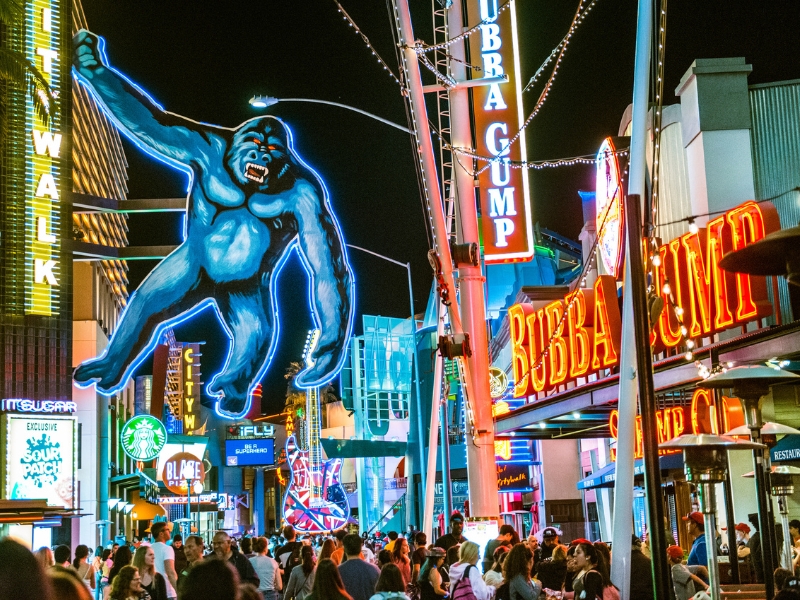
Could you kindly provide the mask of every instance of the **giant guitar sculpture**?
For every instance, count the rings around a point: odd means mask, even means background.
[[[306,388],[307,450],[301,450],[293,433],[287,440],[286,451],[292,475],[284,500],[284,519],[298,531],[311,533],[328,532],[342,527],[347,523],[349,516],[349,506],[345,491],[340,481],[342,462],[340,458],[323,461],[320,440],[320,407],[319,388]],[[304,353],[304,359],[308,367],[313,366],[312,352],[319,338],[319,330],[314,330],[311,334]]]

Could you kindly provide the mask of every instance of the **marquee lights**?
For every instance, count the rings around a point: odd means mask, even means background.
[[[25,191],[26,213],[26,250],[25,265],[26,313],[48,316],[58,314],[59,258],[59,240],[57,234],[60,230],[59,199],[61,182],[60,161],[62,134],[49,128],[57,124],[50,118],[50,126],[46,125],[35,109],[31,98],[26,98],[26,130],[28,134],[26,145],[26,174]],[[26,4],[25,55],[38,68],[53,90],[57,90],[60,85],[60,70],[61,58],[58,51],[60,36],[60,0],[29,0]],[[57,111],[51,108],[50,112],[53,116]]]
[[[660,265],[654,267],[655,290],[675,311],[662,311],[652,342],[656,352],[677,346],[685,339],[687,361],[691,360],[696,342],[692,338],[706,337],[718,332],[771,314],[772,308],[767,295],[765,278],[738,274],[728,274],[718,266],[723,254],[753,243],[779,228],[778,213],[771,203],[746,202],[715,219],[696,233],[688,233],[659,248]],[[515,304],[508,310],[515,398],[549,390],[565,382],[618,365],[621,325],[614,277],[599,276],[592,289],[579,288],[562,300],[557,300],[537,310],[531,304]]]
[[[527,261],[533,256],[534,250],[527,169],[511,169],[511,161],[526,161],[526,146],[524,136],[518,136],[516,142],[510,138],[523,126],[523,120],[515,4],[513,0],[508,1],[508,10],[499,11],[496,0],[479,0],[480,36],[473,37],[473,56],[481,56],[484,77],[488,79],[507,78],[505,83],[497,82],[473,88],[473,97],[477,146],[475,153],[493,158],[487,169],[483,169],[479,176],[481,207],[481,222],[485,261],[491,263]]]

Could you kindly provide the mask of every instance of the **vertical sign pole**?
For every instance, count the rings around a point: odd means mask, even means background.
[[[638,0],[638,14],[634,76],[632,126],[628,188],[628,194],[643,198],[645,194],[646,145],[650,58],[652,28],[653,0]],[[635,435],[626,435],[619,438],[617,444],[616,479],[615,483],[612,543],[614,550],[611,578],[620,588],[621,600],[632,600],[629,595],[631,566],[631,555],[634,455]],[[620,431],[635,432],[637,383],[636,360],[636,342],[633,324],[633,298],[630,292],[631,272],[630,247],[632,240],[626,235],[626,257],[624,267],[623,321],[619,375],[619,418],[618,427]]]
[[[470,334],[473,355],[467,359],[471,376],[471,406],[475,427],[475,439],[467,442],[467,463],[470,515],[486,517],[497,516],[499,511],[497,479],[488,475],[497,471],[494,448],[494,433],[489,384],[489,357],[486,324],[484,288],[485,280],[480,265],[462,264],[458,266],[462,317]],[[461,243],[474,243],[480,247],[480,242],[473,177],[458,161],[453,160],[458,207]],[[456,86],[448,92],[451,117],[451,143],[454,147],[472,148],[472,141],[468,89]],[[466,80],[465,41],[451,45],[451,75],[458,82]],[[463,29],[462,4],[457,0],[448,9],[447,15],[450,37],[460,34]]]

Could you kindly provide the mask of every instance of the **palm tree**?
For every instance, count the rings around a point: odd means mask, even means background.
[[[24,4],[16,0],[0,0],[0,24],[2,28],[0,35],[0,81],[27,88],[28,93],[32,101],[34,108],[43,121],[47,123],[54,110],[55,104],[55,98],[45,78],[35,65],[28,60],[23,52],[13,49],[10,44],[9,31],[22,26],[24,22],[25,12]],[[5,96],[0,94],[0,117],[5,116]],[[1,127],[5,127],[5,119],[3,118]]]

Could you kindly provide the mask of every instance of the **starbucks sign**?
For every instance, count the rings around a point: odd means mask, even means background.
[[[127,421],[120,432],[120,443],[126,455],[137,461],[149,461],[157,457],[167,442],[167,433],[162,421],[150,415],[138,415]]]

